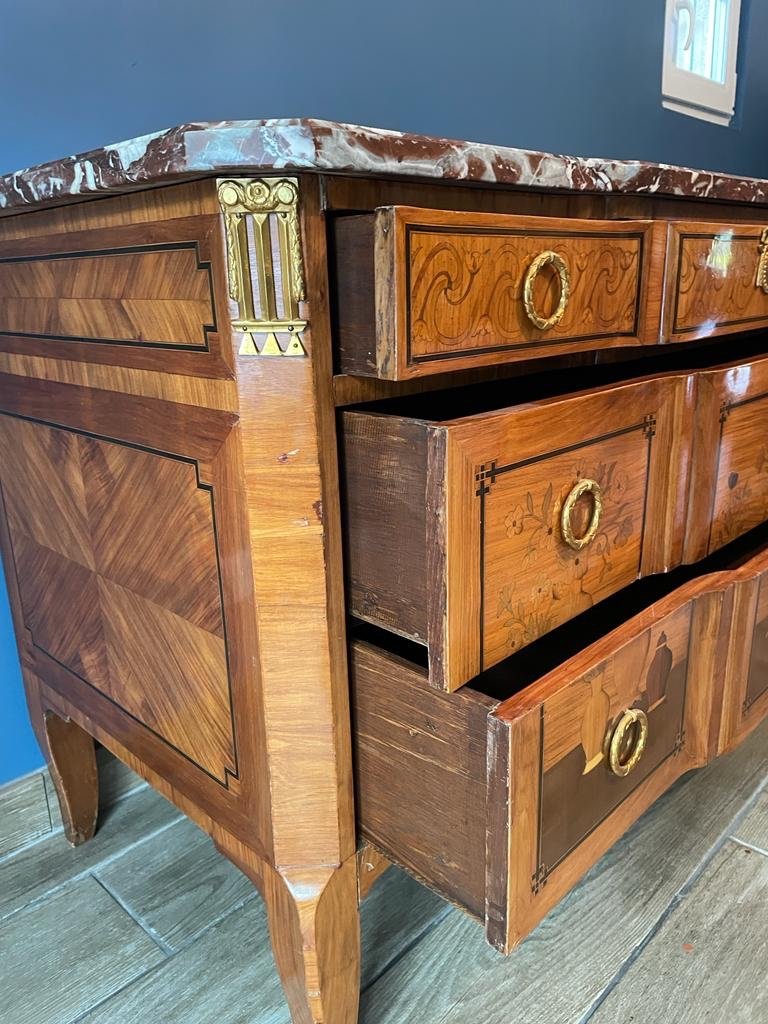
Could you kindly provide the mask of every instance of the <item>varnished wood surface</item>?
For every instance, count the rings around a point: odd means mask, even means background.
[[[444,371],[403,386],[340,377],[336,315],[364,324],[371,296],[339,309],[333,294],[340,284],[329,257],[329,210],[366,212],[391,203],[449,211],[412,215],[434,233],[440,220],[481,222],[480,213],[561,218],[541,239],[556,250],[579,217],[587,225],[581,242],[570,238],[562,254],[577,261],[571,310],[558,330],[572,332],[552,346],[527,347],[530,339],[515,320],[530,372],[530,355],[576,351],[558,366],[594,363],[596,345],[568,316],[607,318],[611,341],[657,344],[665,223],[672,216],[696,222],[700,208],[648,198],[549,195],[318,179],[300,179],[300,239],[306,328],[299,359],[269,359],[242,350],[230,324],[240,311],[229,296],[226,238],[213,180],[8,218],[0,225],[0,463],[6,569],[34,725],[45,741],[68,826],[75,838],[92,830],[91,737],[97,737],[212,836],[264,893],[277,960],[295,1021],[353,1024],[359,976],[358,900],[361,882],[354,812],[335,404],[512,377],[494,353],[475,354],[464,365],[479,368],[452,379]],[[583,609],[583,579],[591,601],[624,587],[636,574],[666,569],[681,559],[692,490],[686,485],[692,458],[697,481],[709,480],[702,493],[711,498],[720,484],[719,472],[695,469],[707,459],[710,413],[696,419],[698,382],[678,373],[674,383],[618,383],[611,400],[591,397],[573,422],[571,398],[463,419],[409,414],[412,431],[389,460],[376,450],[379,508],[363,504],[370,532],[386,521],[391,625],[429,642],[435,678],[451,685],[504,655],[497,592],[482,613],[497,614],[487,652],[475,628],[479,614],[466,551],[476,552],[477,483],[499,492],[517,474],[524,499],[489,516],[489,545],[493,563],[524,561],[525,529],[544,505],[554,515],[573,481],[590,472],[616,498],[605,503],[610,530],[597,570],[573,574],[572,587],[546,544],[533,541],[543,564],[530,574],[531,621],[543,608],[542,594],[564,601],[567,617]],[[712,699],[685,700],[686,740],[672,770],[647,760],[653,771],[619,807],[602,790],[574,799],[566,828],[557,793],[580,793],[584,777],[570,770],[584,743],[593,750],[600,722],[613,715],[594,694],[578,729],[569,698],[540,697],[556,727],[546,737],[548,850],[582,842],[542,890],[548,896],[509,908],[507,891],[525,893],[523,843],[509,854],[519,874],[493,869],[486,879],[486,825],[492,824],[495,859],[504,845],[504,808],[524,814],[528,773],[540,747],[532,715],[523,741],[510,747],[503,732],[514,727],[502,717],[489,732],[487,716],[497,697],[437,694],[424,686],[425,672],[402,666],[413,686],[370,672],[365,720],[365,763],[371,766],[360,800],[376,810],[367,838],[477,916],[497,915],[490,931],[506,944],[564,890],[673,778],[687,755],[692,763],[741,740],[765,713],[755,573],[695,599],[688,631],[701,638],[689,658]],[[590,245],[601,238],[613,257],[630,261],[610,299],[585,298]],[[759,417],[739,443],[738,408],[723,431],[735,463],[761,429]],[[457,673],[450,660],[455,641],[471,622],[477,648]],[[644,397],[653,406],[642,453],[630,431]],[[745,623],[738,658],[721,639],[723,621]],[[680,654],[685,612],[656,648]],[[586,465],[567,449],[592,440],[605,451]],[[606,823],[587,835],[588,806],[607,812]],[[614,698],[644,700],[649,686],[617,688]],[[679,708],[679,691],[670,681],[658,707]],[[643,259],[616,246],[643,234]],[[658,724],[661,749],[671,737],[674,714]],[[629,298],[639,299],[632,336],[626,334]],[[573,529],[584,530],[589,505],[574,509]],[[468,268],[488,292],[484,259]],[[635,519],[652,506],[653,516],[636,534]],[[385,520],[386,507],[401,502],[401,515]],[[464,307],[461,331],[478,326]],[[396,578],[409,569],[422,589]],[[535,297],[546,310],[555,291]],[[731,208],[700,207],[716,218]]]
[[[652,344],[658,341],[664,242],[662,226],[647,222],[612,222],[526,218],[400,208],[382,208],[371,218],[340,218],[334,221],[340,366],[343,371],[397,380],[551,352],[557,354],[587,343],[593,348],[626,344]],[[531,262],[544,251],[554,251],[566,263],[571,292],[560,322],[549,328],[538,328],[527,316],[523,302],[523,282]],[[551,268],[542,270],[534,282],[532,298],[540,316],[549,317],[558,305],[560,287]]]
[[[460,183],[444,181],[439,184],[380,178],[330,175],[323,177],[323,205],[325,210],[335,213],[370,212],[382,206],[404,206],[430,209],[569,218],[682,220],[689,221],[719,221],[727,224],[745,222],[768,222],[768,211],[765,206],[696,197],[676,197],[647,192],[635,195],[615,193],[599,194],[576,191],[550,191],[520,187],[513,189],[498,188],[491,182],[469,188]]]
[[[768,485],[767,481],[768,451],[764,438],[768,422],[768,360],[762,359],[743,366],[717,368],[699,375],[700,394],[697,400],[695,443],[700,451],[694,461],[695,483],[691,498],[690,557],[695,558],[726,543],[764,521],[768,512]]]
[[[451,690],[638,577],[675,564],[686,497],[687,457],[678,421],[685,414],[687,379],[668,377],[459,418],[432,422],[357,412],[343,413],[351,611],[361,617],[428,644],[433,685]],[[560,520],[563,503],[576,484],[582,479],[595,480],[602,494],[602,512],[596,534],[586,548],[574,549],[564,542]],[[592,511],[586,497],[574,510],[572,527],[577,537],[584,536]]]
[[[206,183],[168,188],[160,193],[110,199],[98,204],[83,204],[63,210],[34,213],[24,217],[24,233],[13,220],[4,220],[0,228],[0,351],[7,353],[211,378],[232,379],[233,369],[227,322],[227,302],[217,287],[219,212],[214,190]]]
[[[742,592],[756,592],[768,563],[764,550],[738,568],[703,576],[681,587],[500,704],[471,687],[446,697],[424,688],[426,672],[364,643],[354,645],[353,674],[356,715],[359,815],[364,833],[386,854],[477,915],[479,892],[485,891],[487,938],[505,953],[518,943],[616,839],[681,775],[717,756],[717,724],[731,720],[735,700],[741,701],[750,676],[743,657]],[[610,774],[606,746],[623,711],[640,707],[648,716],[649,740],[637,767],[624,778]],[[483,777],[488,790],[485,810],[474,789]],[[504,682],[496,682],[493,698],[503,696]],[[421,717],[429,722],[429,731],[418,728]],[[488,875],[477,876],[481,863]],[[514,673],[506,685],[514,690]]]
[[[743,566],[734,595],[733,634],[733,655],[727,666],[722,716],[719,724],[718,749],[724,751],[731,749],[744,739],[768,714],[768,690],[765,673],[768,651],[768,618],[766,578],[768,574],[768,556]]]
[[[25,672],[41,682],[33,714],[103,741],[207,830],[235,861],[269,882],[274,938],[297,1021],[317,1021],[353,1020],[357,1001],[357,880],[340,572],[326,572],[340,557],[326,256],[315,178],[303,195],[303,258],[308,277],[303,359],[262,361],[239,353],[227,280],[226,241],[214,180],[167,190],[165,195],[127,197],[25,218],[26,231],[6,220],[0,233],[0,257],[15,260],[2,285],[10,295],[0,401],[3,447],[0,469],[6,506],[5,557]],[[33,290],[43,303],[24,306],[45,319],[38,338],[21,337],[14,301]],[[74,806],[79,796],[71,780],[79,762],[73,754],[60,772],[62,803]],[[102,314],[121,329],[121,338],[103,337]],[[209,291],[204,315],[201,281]]]
[[[689,341],[697,338],[763,328],[768,324],[768,295],[755,284],[761,249],[760,240],[764,224],[729,224],[676,221],[669,226],[664,323],[665,337],[672,341]]]
[[[18,419],[0,419],[0,458],[3,468],[4,497],[25,622],[33,645],[92,686],[223,784],[237,771],[217,549],[210,491],[200,490],[194,464]],[[136,501],[143,494],[148,500],[137,508]]]
[[[502,841],[489,841],[489,877],[509,877],[505,906],[495,907],[497,918],[489,918],[489,939],[503,951],[509,951],[565,893],[585,871],[674,780],[692,768],[703,766],[713,753],[708,746],[709,722],[723,683],[715,675],[718,647],[726,641],[729,623],[707,615],[707,602],[725,581],[703,579],[670,596],[551,673],[494,711],[491,724],[501,756],[497,765],[489,767],[489,775],[501,775],[511,763],[509,820],[493,819]],[[621,779],[611,774],[607,766],[607,744],[622,712],[636,706],[647,713],[650,738],[636,770]],[[527,758],[521,765],[519,752],[525,749]]]
[[[696,561],[760,525],[768,514],[768,489],[763,438],[767,425],[768,359],[758,360],[608,386],[596,392],[548,399],[448,420],[430,415],[431,401],[425,397],[423,418],[412,398],[413,416],[352,410],[342,414],[350,607],[355,616],[424,643],[429,649],[432,685],[453,689],[640,576]],[[582,478],[596,481],[602,496],[602,515],[595,535],[586,547],[575,551],[563,540],[561,510],[569,492]],[[594,509],[587,495],[577,503],[570,518],[576,537],[584,534]]]
[[[90,339],[104,343],[159,345],[184,348],[205,348],[207,331],[215,327],[210,275],[200,261],[193,244],[179,243],[178,249],[159,245],[155,248],[138,246],[83,253],[74,248],[63,254],[16,257],[4,262],[0,255],[0,321],[4,333],[27,337],[49,337],[67,340]],[[77,244],[74,238],[67,245]]]

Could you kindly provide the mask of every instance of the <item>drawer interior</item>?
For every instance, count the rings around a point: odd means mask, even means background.
[[[516,695],[545,675],[631,618],[691,581],[709,574],[738,568],[768,544],[768,521],[694,565],[681,566],[665,574],[641,579],[520,650],[477,676],[457,693],[478,694],[496,704]],[[427,653],[425,647],[404,637],[362,621],[351,620],[349,632],[351,639],[376,647],[409,666],[427,687]]]
[[[695,560],[761,521],[766,500],[755,484],[748,516],[729,517],[730,533],[710,530],[710,494],[727,486],[730,502],[742,493],[717,477],[713,444],[705,432],[717,434],[718,397],[708,379],[766,380],[768,359],[754,360],[755,339],[729,351],[730,362],[708,374],[698,370],[711,364],[703,350],[693,359],[680,355],[664,364],[669,373],[624,379],[625,365],[584,368],[399,398],[346,409],[341,415],[349,606],[352,615],[428,646],[431,683],[450,691],[640,578]],[[758,405],[747,403],[744,415],[759,433]],[[695,493],[689,486],[689,473],[695,474]]]
[[[678,345],[634,358],[534,372],[505,379],[453,386],[423,393],[403,395],[355,404],[351,408],[433,422],[446,421],[517,406],[526,403],[551,399],[585,390],[603,387],[651,375],[694,371],[751,360],[766,355],[768,335],[763,331],[725,342],[715,339],[706,344]]]

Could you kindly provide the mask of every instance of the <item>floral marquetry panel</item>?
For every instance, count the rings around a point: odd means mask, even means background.
[[[588,440],[582,449],[546,456],[531,465],[497,467],[483,480],[483,546],[481,572],[484,587],[483,650],[485,664],[493,664],[563,623],[632,581],[639,575],[643,528],[653,426],[639,423],[634,431]],[[564,540],[562,521],[564,503],[575,486],[584,479],[597,483],[601,504],[598,512],[589,493],[578,500],[571,514],[578,537],[583,535],[592,521],[596,532],[584,547],[574,548]]]
[[[429,657],[441,643],[449,689],[502,660],[646,574],[671,563],[671,525],[680,515],[685,496],[684,454],[675,430],[676,401],[685,381],[668,378],[443,423],[435,429],[434,439],[444,436],[445,539],[434,538],[446,553],[443,567],[446,602],[443,632],[433,616]],[[427,497],[438,506],[439,496]]]
[[[212,491],[201,483],[193,461],[4,415],[0,419],[0,462],[2,466],[2,489],[24,621],[34,647],[83,680],[221,783],[237,771]]]

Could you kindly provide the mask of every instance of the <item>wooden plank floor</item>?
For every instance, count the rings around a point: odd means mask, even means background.
[[[680,782],[611,851],[509,959],[501,958],[485,945],[481,927],[394,869],[379,880],[363,908],[363,1024],[628,1024],[635,1021],[748,1024],[768,1023],[768,987],[764,980],[768,946],[768,724],[737,752]],[[262,902],[244,878],[215,852],[208,839],[148,787],[131,790],[106,813],[96,839],[74,852],[40,813],[25,822],[25,801],[40,797],[33,780],[0,806],[12,837],[27,829],[30,843],[0,857],[0,1014],[3,1024],[212,1024],[287,1024],[288,1018],[272,960]]]

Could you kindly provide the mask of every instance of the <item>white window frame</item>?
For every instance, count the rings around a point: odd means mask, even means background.
[[[665,108],[726,126],[730,123],[734,113],[737,81],[737,64],[741,6],[741,0],[731,0],[728,29],[728,48],[725,73],[725,82],[721,84],[705,77],[679,68],[675,63],[675,38],[676,22],[679,17],[688,17],[693,26],[693,12],[696,0],[666,0],[664,51],[662,77],[662,103]]]

